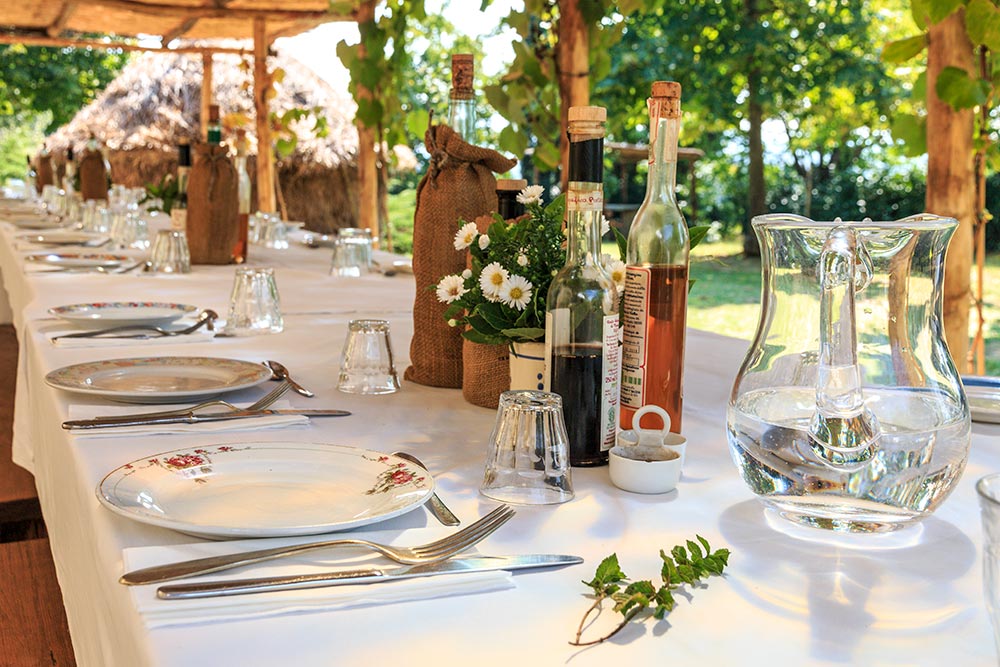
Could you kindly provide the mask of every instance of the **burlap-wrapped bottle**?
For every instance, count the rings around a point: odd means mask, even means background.
[[[413,235],[413,270],[417,287],[413,313],[414,331],[410,349],[411,366],[406,369],[405,379],[429,386],[457,388],[462,386],[462,340],[460,328],[448,326],[444,316],[447,305],[438,301],[433,289],[443,275],[461,272],[465,267],[466,258],[456,250],[453,243],[459,220],[472,220],[495,209],[496,202],[494,173],[504,173],[517,163],[495,151],[468,144],[450,126],[432,125],[425,134],[425,145],[431,157],[428,170],[418,185]]]
[[[36,159],[36,187],[39,194],[41,193],[45,185],[54,185],[54,174],[51,155],[47,153],[42,153]]]
[[[238,214],[239,208],[237,172],[225,146],[215,144],[200,143],[193,145],[193,160],[188,182],[187,236],[192,264],[231,264],[233,250],[239,240]]]
[[[100,150],[86,149],[80,159],[78,168],[81,198],[85,200],[106,200],[108,196],[108,175],[103,155]]]

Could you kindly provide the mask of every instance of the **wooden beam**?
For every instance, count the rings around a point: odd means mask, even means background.
[[[307,19],[324,19],[333,15],[327,10],[250,9],[207,6],[186,6],[140,2],[132,0],[89,0],[89,4],[93,7],[97,6],[117,10],[162,17],[167,17],[253,20],[264,19],[277,21]]]
[[[63,31],[69,19],[75,11],[77,2],[67,1],[63,5],[58,16],[46,30],[47,35],[51,37],[58,37]]]
[[[200,19],[197,17],[193,17],[182,22],[175,28],[161,36],[161,46],[165,48],[168,44],[193,28]]]
[[[207,132],[209,113],[209,108],[212,103],[213,97],[213,55],[209,53],[202,54],[203,68],[203,75],[200,102],[200,114],[199,118],[201,141],[207,141]]]
[[[182,47],[172,48],[152,47],[120,42],[108,42],[90,39],[51,37],[42,33],[0,33],[0,44],[20,44],[36,46],[81,48],[104,49],[116,49],[126,51],[159,52],[166,53],[223,53],[241,55],[248,53],[248,49],[224,47]]]
[[[276,210],[276,200],[274,184],[274,167],[267,92],[270,86],[270,77],[267,67],[267,55],[270,44],[267,39],[266,20],[258,17],[254,22],[254,99],[258,153],[256,163],[258,204],[257,209],[264,212],[272,212]]]
[[[560,147],[561,180],[563,192],[567,187],[569,151],[568,142],[565,138],[568,127],[568,109],[573,106],[584,106],[589,104],[589,30],[579,7],[579,0],[558,0],[559,14],[557,28],[557,66],[560,97],[561,138]]]
[[[379,240],[378,198],[378,177],[375,148],[376,139],[375,132],[356,119],[355,123],[358,133],[358,171],[359,205],[358,227],[371,230],[372,239]],[[374,21],[376,0],[365,0],[358,8],[356,16],[359,26]],[[371,96],[371,92],[358,83],[358,97],[363,99]],[[359,56],[365,56],[363,43]]]

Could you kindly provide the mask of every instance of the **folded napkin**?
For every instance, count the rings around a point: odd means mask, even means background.
[[[163,600],[156,597],[156,589],[167,582],[129,587],[133,603],[148,628],[232,621],[297,613],[307,613],[489,592],[513,588],[515,584],[510,574],[502,571],[424,577],[395,581],[198,599]],[[373,557],[369,552],[356,549],[329,549],[184,580],[186,582],[317,573],[337,569],[363,567],[400,567],[382,558]],[[194,543],[181,545],[128,548],[123,551],[124,571],[196,558],[336,538],[336,534],[306,537]],[[350,531],[344,537],[363,538],[384,543],[393,541],[393,533],[385,531]],[[405,544],[421,543],[440,535],[426,528],[407,531]]]
[[[193,343],[208,343],[214,339],[215,333],[202,328],[192,333],[178,336],[160,336],[151,332],[149,338],[124,338],[102,337],[76,338],[55,338],[60,335],[82,331],[78,328],[62,328],[45,333],[52,345],[59,348],[85,348],[118,347],[135,345],[142,346],[171,345]],[[174,327],[184,327],[187,323],[174,323]],[[123,334],[136,333],[142,333],[141,331],[129,332],[123,332]]]
[[[177,423],[74,430],[70,432],[79,437],[119,437],[123,436],[195,433],[203,434],[284,428],[292,426],[304,426],[309,424],[309,418],[304,415],[278,415],[221,421],[204,422],[195,424]],[[68,412],[70,420],[89,419],[101,416],[119,416],[185,407],[181,405],[139,405],[71,404]],[[268,409],[288,409],[292,407],[288,401],[278,401]],[[216,409],[221,412],[226,409],[223,405],[216,408],[205,408],[209,412]],[[235,404],[239,407],[248,407],[251,403]]]

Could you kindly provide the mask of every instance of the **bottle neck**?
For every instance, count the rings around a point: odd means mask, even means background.
[[[454,130],[467,142],[472,143],[474,138],[476,117],[475,102],[474,98],[463,99],[451,98],[450,103],[448,117],[448,125]]]
[[[571,134],[569,147],[567,209],[567,265],[598,264],[601,256],[601,243],[600,232],[603,209],[603,149],[604,139],[601,133],[592,131],[577,135]]]
[[[656,117],[654,112],[651,116],[651,135],[650,158],[647,182],[647,200],[654,200],[675,202],[676,177],[677,169],[677,151],[679,127],[679,118]]]
[[[235,166],[238,172],[247,172],[247,166],[246,168],[247,158],[245,155],[240,155],[238,154],[235,158]]]
[[[506,220],[516,219],[525,213],[525,206],[516,200],[517,192],[513,191],[498,191],[498,215],[502,218]]]

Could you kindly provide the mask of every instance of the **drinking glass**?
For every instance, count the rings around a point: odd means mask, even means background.
[[[265,220],[265,225],[261,242],[264,247],[278,249],[287,249],[289,245],[287,238],[287,228],[280,216],[276,214],[267,214]]]
[[[185,232],[177,230],[159,230],[152,247],[150,259],[150,270],[155,272],[168,273],[189,273],[191,269],[189,249]]]
[[[399,391],[400,385],[394,364],[389,331],[389,323],[384,320],[365,320],[351,320],[342,354],[340,375],[337,387],[342,392],[360,394],[385,394]]]
[[[361,277],[363,271],[367,271],[365,256],[365,246],[338,236],[333,241],[333,249],[330,272],[330,276],[357,278]]]
[[[362,272],[368,272],[372,270],[372,258],[373,240],[371,230],[347,227],[349,228],[341,228],[337,230],[337,239],[343,239],[344,243],[358,246],[355,254],[362,260],[359,262]]]
[[[110,231],[112,247],[116,249],[134,248],[139,249],[148,249],[150,245],[147,222],[136,213],[122,210],[114,213]]]
[[[976,486],[979,497],[983,530],[983,584],[986,607],[991,619],[998,656],[1000,656],[1000,473],[995,473],[981,478]]]
[[[230,336],[246,336],[281,332],[283,328],[283,320],[280,310],[280,301],[273,268],[238,267],[236,271],[230,301],[230,305],[224,333]]]
[[[532,390],[513,390],[501,393],[495,426],[490,437],[484,477],[480,492],[487,497],[507,503],[530,504],[554,504],[566,502],[573,498],[569,458],[568,438],[563,418],[562,399],[558,394]]]

